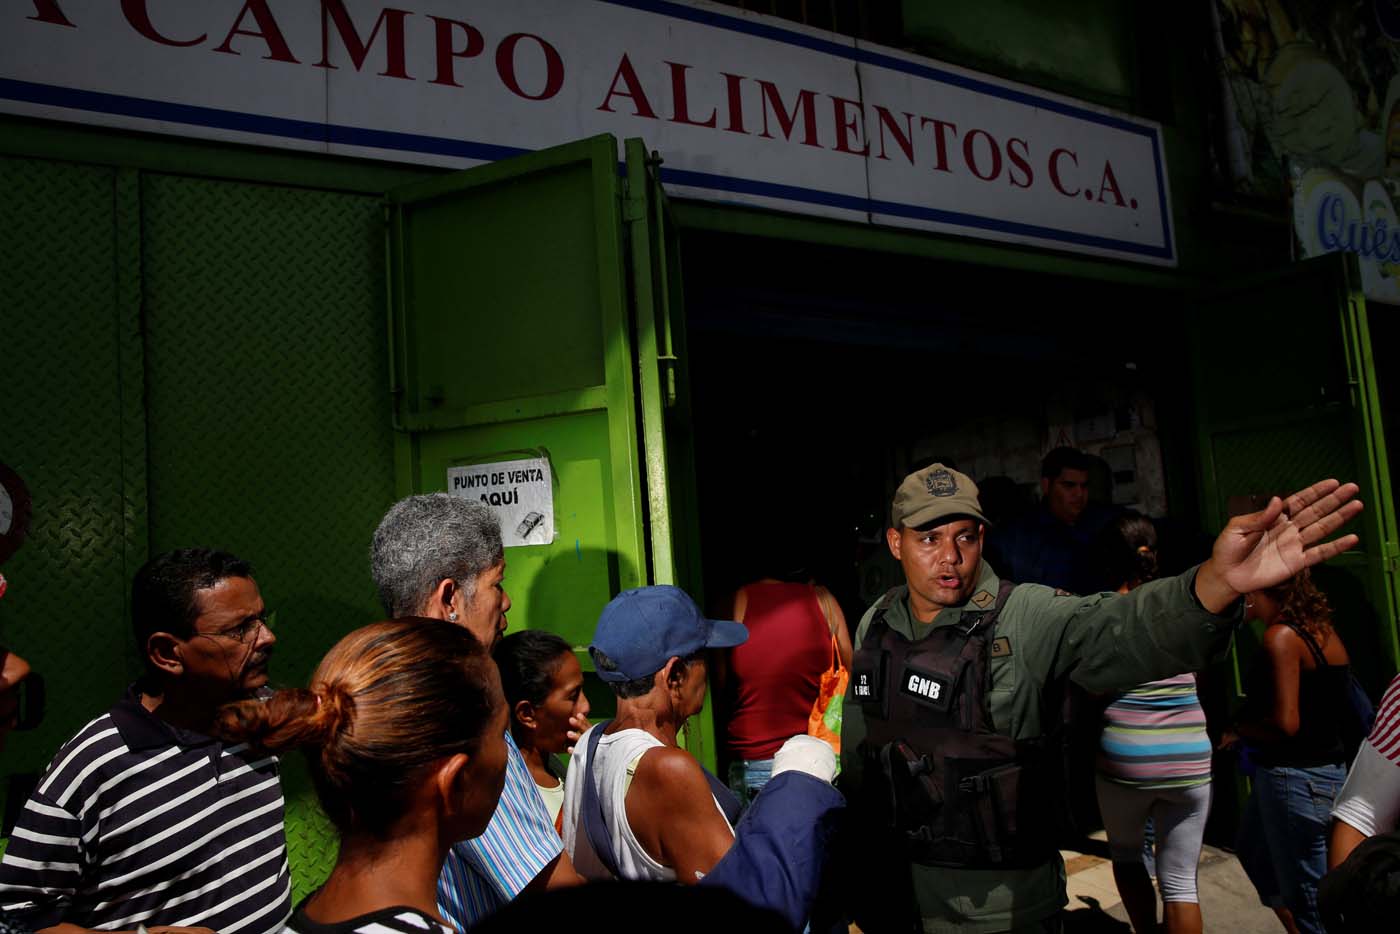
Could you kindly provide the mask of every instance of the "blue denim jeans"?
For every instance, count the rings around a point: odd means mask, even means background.
[[[1317,886],[1326,869],[1326,846],[1332,803],[1345,779],[1345,768],[1339,764],[1303,768],[1258,766],[1253,781],[1253,791],[1243,811],[1236,850],[1241,863],[1265,906],[1290,909],[1299,931],[1308,934],[1324,934],[1317,908]]]
[[[771,778],[773,758],[761,760],[743,760],[730,763],[727,776],[728,787],[732,790],[746,809]]]

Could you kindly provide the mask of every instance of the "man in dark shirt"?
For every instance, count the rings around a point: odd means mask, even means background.
[[[1093,559],[1093,544],[1096,537],[1113,517],[1113,509],[1089,501],[1089,456],[1073,448],[1059,447],[1049,452],[1042,461],[1041,500],[1039,507],[998,527],[990,529],[987,536],[989,558],[1007,579],[1022,583],[1038,583],[1077,594],[1088,594],[1111,588]]]

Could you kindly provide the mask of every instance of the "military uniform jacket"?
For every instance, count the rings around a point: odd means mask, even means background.
[[[1205,611],[1194,594],[1195,568],[1185,574],[1148,583],[1125,595],[1103,593],[1082,597],[1034,584],[1015,586],[1000,615],[988,662],[990,671],[989,710],[995,729],[1016,739],[1037,739],[1055,725],[1048,718],[1059,715],[1059,686],[1068,678],[1094,694],[1122,691],[1141,683],[1204,668],[1226,649],[1240,614],[1239,603],[1223,616]],[[1066,904],[1064,868],[1058,854],[1042,866],[1018,870],[961,870],[911,864],[913,890],[925,931],[995,932],[1012,930],[1047,918]],[[854,642],[861,645],[877,610],[883,608],[885,624],[912,642],[937,627],[956,625],[964,611],[984,610],[994,602],[1000,583],[997,573],[983,560],[978,582],[966,605],[941,609],[932,623],[918,622],[910,611],[907,586],[894,589],[863,614]],[[842,762],[845,788],[858,787],[863,762],[857,751],[866,734],[863,710],[848,690],[843,711]],[[1047,806],[1064,807],[1063,802],[1047,802]]]

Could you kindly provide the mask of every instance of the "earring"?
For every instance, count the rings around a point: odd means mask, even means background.
[[[458,618],[458,614],[454,611],[450,611],[447,618],[449,622],[456,622]]]

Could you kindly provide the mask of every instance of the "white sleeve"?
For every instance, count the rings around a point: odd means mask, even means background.
[[[1362,743],[1343,787],[1333,804],[1332,817],[1342,821],[1369,837],[1395,830],[1400,819],[1400,765],[1383,756],[1368,739]]]

